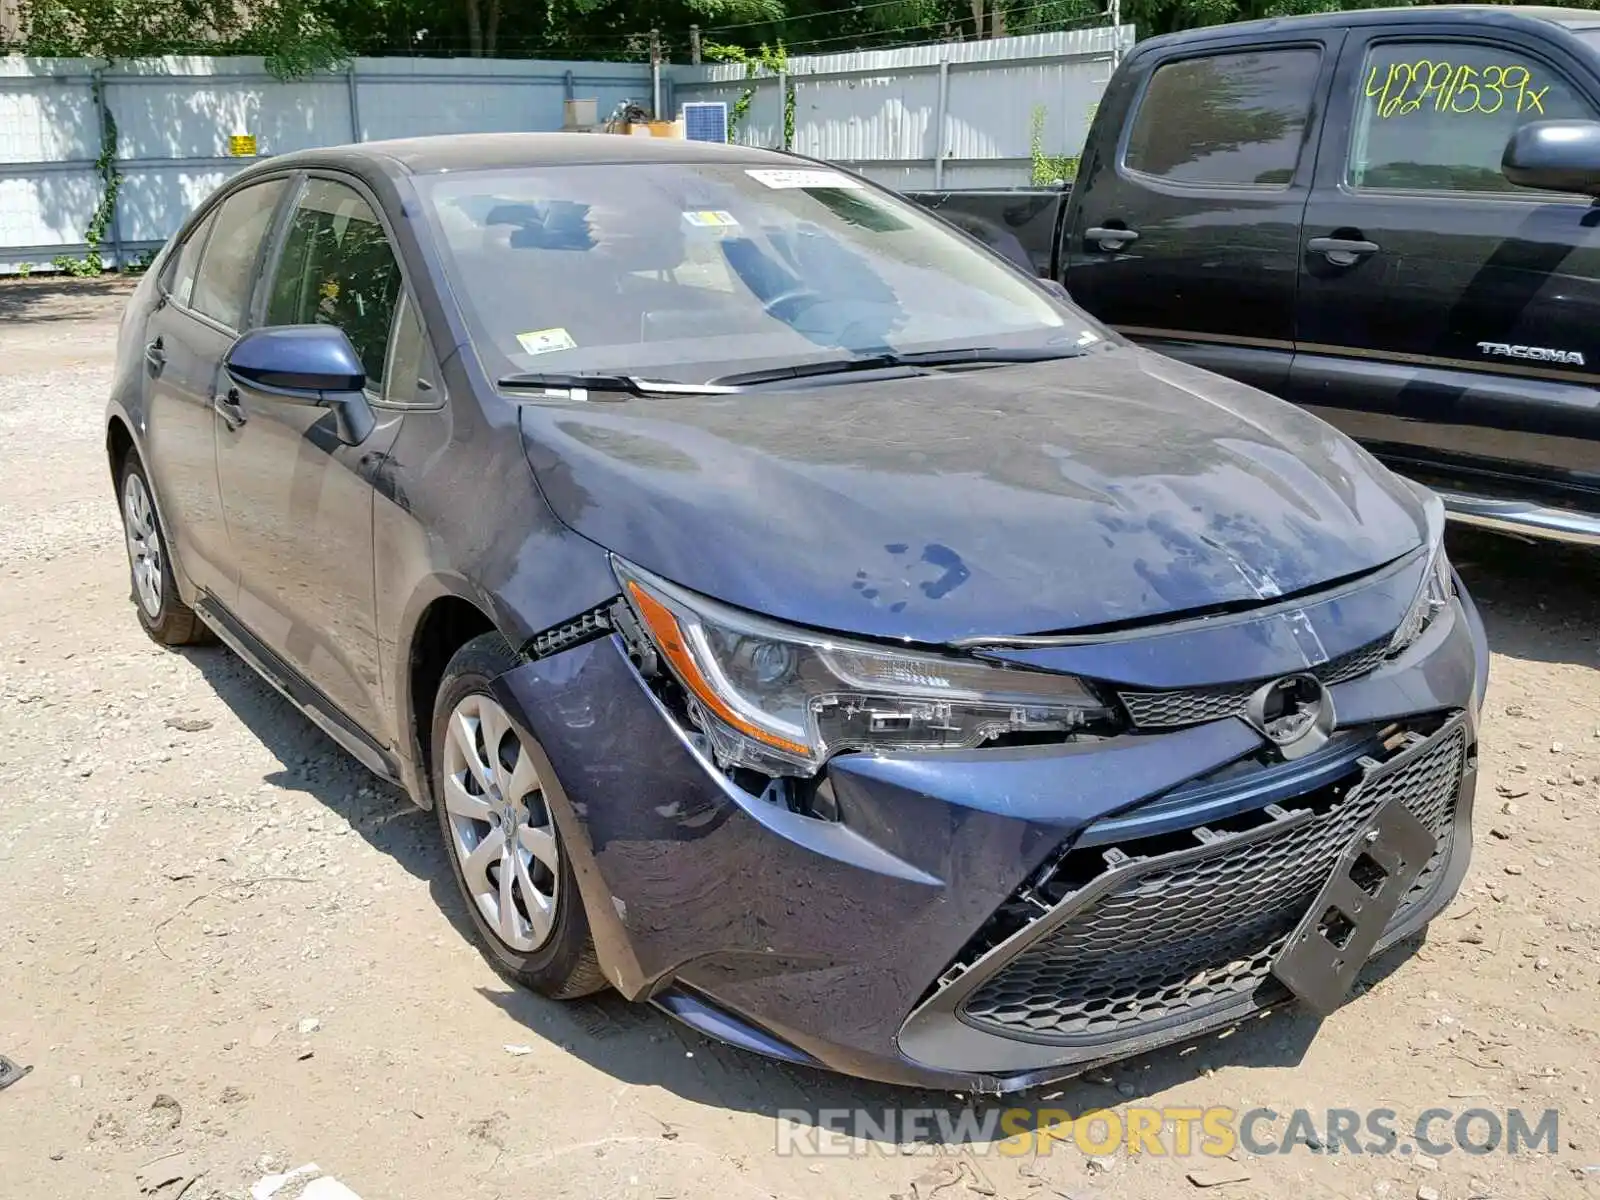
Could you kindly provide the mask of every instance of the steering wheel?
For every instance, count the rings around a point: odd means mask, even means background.
[[[762,304],[764,313],[792,326],[800,315],[817,304],[826,302],[827,298],[812,289],[804,288],[793,288]]]

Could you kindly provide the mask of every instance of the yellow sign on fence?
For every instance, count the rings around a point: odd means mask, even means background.
[[[258,154],[255,134],[236,134],[229,137],[229,154],[238,157],[252,157]]]

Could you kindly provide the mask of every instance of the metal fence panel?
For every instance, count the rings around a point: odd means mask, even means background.
[[[90,75],[84,71],[54,79],[50,63],[13,57],[0,59],[0,246],[37,248],[29,258],[56,252],[54,248],[75,243],[94,211],[98,196],[97,178],[89,167],[99,151],[100,135]],[[49,81],[47,87],[37,84],[42,73]],[[4,269],[5,252],[0,250],[0,270]]]
[[[886,68],[870,73],[853,72],[844,76],[794,74],[794,151],[839,162],[865,166],[873,162],[933,161],[937,151],[939,79],[935,70]]]
[[[105,106],[117,126],[116,167],[122,179],[116,215],[102,253],[107,263],[161,245],[205,196],[254,159],[231,154],[233,135],[252,135],[259,157],[307,148],[409,135],[560,129],[566,98],[596,99],[602,117],[624,100],[649,103],[651,74],[646,64],[448,59],[355,59],[348,71],[282,82],[269,74],[260,58],[176,57],[131,63],[100,71],[87,60],[47,60],[0,57],[0,274],[84,251],[83,236],[104,190],[94,166],[101,144],[101,126],[93,89],[94,78],[102,80]]]
[[[122,245],[134,251],[159,245],[175,231],[185,216],[241,167],[235,163],[193,164],[188,165],[126,166],[118,199],[116,234]]]
[[[136,64],[104,75],[106,103],[118,126],[118,158],[124,161],[228,158],[230,135],[253,133],[263,154],[275,154],[350,140],[349,94],[343,78],[327,75],[284,83],[264,72],[260,60],[243,58],[181,59]]]
[[[564,100],[571,98],[595,99],[601,119],[626,99],[649,106],[651,94],[650,69],[642,64],[504,60],[358,59],[355,64],[362,140],[454,133],[561,129]]]
[[[39,73],[48,67],[42,60],[0,57],[0,163],[11,164],[53,162],[96,157],[100,140],[90,77],[86,70],[49,81],[47,86],[39,86]]]

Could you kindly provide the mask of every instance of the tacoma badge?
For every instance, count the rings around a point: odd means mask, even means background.
[[[1552,362],[1580,366],[1586,365],[1585,357],[1581,352],[1533,346],[1517,345],[1486,341],[1476,343],[1483,355],[1507,357],[1530,360]]]

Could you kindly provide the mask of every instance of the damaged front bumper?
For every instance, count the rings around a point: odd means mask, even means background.
[[[1235,716],[1093,742],[902,755],[840,755],[826,766],[839,819],[821,819],[751,795],[709,761],[636,671],[620,638],[609,634],[521,666],[495,682],[501,701],[544,757],[540,772],[574,865],[603,968],[624,996],[650,1000],[704,1032],[760,1053],[895,1083],[988,1091],[1028,1087],[1228,1024],[1285,997],[1270,964],[1356,833],[1389,798],[1404,804],[1434,832],[1438,848],[1380,938],[1379,950],[1421,927],[1453,897],[1468,863],[1478,716],[1488,664],[1483,629],[1464,592],[1401,658],[1329,686],[1339,719],[1330,742],[1308,759],[1270,764],[1263,735]]]

